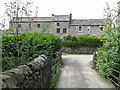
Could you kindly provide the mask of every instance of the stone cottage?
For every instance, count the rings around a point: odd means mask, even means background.
[[[53,13],[51,17],[22,17],[22,19],[18,20],[15,19],[17,18],[12,18],[14,19],[10,22],[9,27],[13,30],[11,31],[15,32],[17,27],[19,33],[24,32],[32,32],[36,31],[37,32],[41,32],[41,31],[46,29],[45,33],[52,33],[56,35],[58,35],[62,37],[65,37],[67,35],[72,35],[72,36],[81,34],[96,35],[101,35],[101,33],[103,33],[104,26],[107,22],[106,19],[72,19],[72,14],[68,15],[55,15]]]

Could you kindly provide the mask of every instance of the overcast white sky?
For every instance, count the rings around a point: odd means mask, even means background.
[[[37,16],[44,17],[49,17],[52,15],[50,14],[63,15],[67,15],[71,13],[72,13],[73,20],[74,19],[100,19],[104,18],[104,10],[106,6],[106,3],[107,1],[111,8],[112,7],[116,7],[117,9],[117,2],[119,2],[120,0],[20,0],[23,1],[29,1],[34,2],[34,6],[39,6],[39,15]],[[3,14],[5,8],[4,6],[4,2],[14,1],[16,0],[0,0],[0,19]]]

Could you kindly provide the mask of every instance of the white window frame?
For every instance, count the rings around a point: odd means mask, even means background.
[[[90,26],[87,27],[88,32],[90,32]],[[88,31],[88,29],[89,29],[89,30]]]
[[[63,34],[65,34],[67,33],[67,28],[63,28]],[[65,29],[65,33],[64,32]]]

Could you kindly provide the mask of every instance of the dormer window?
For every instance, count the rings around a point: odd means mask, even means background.
[[[61,24],[57,23],[57,27],[58,26]]]

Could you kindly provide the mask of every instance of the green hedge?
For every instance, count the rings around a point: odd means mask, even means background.
[[[60,50],[61,46],[61,41],[60,37],[53,34],[48,34],[44,33],[44,34],[37,32],[29,33],[31,32],[25,32],[27,33],[22,33],[18,35],[18,37],[17,39],[15,35],[2,35],[2,58],[3,56],[2,60],[3,70],[7,69],[8,67],[6,68],[4,67],[8,64],[9,67],[15,64],[16,65],[23,64],[23,61],[24,63],[29,62],[40,55],[41,54],[50,55],[51,51],[54,52]],[[15,59],[16,57],[16,61]]]
[[[62,45],[65,46],[71,46],[75,47],[82,46],[97,47],[102,46],[103,42],[102,41],[102,37],[98,36],[90,35],[81,35],[83,34],[75,36],[69,36],[71,35],[66,36],[64,40],[62,41]]]

